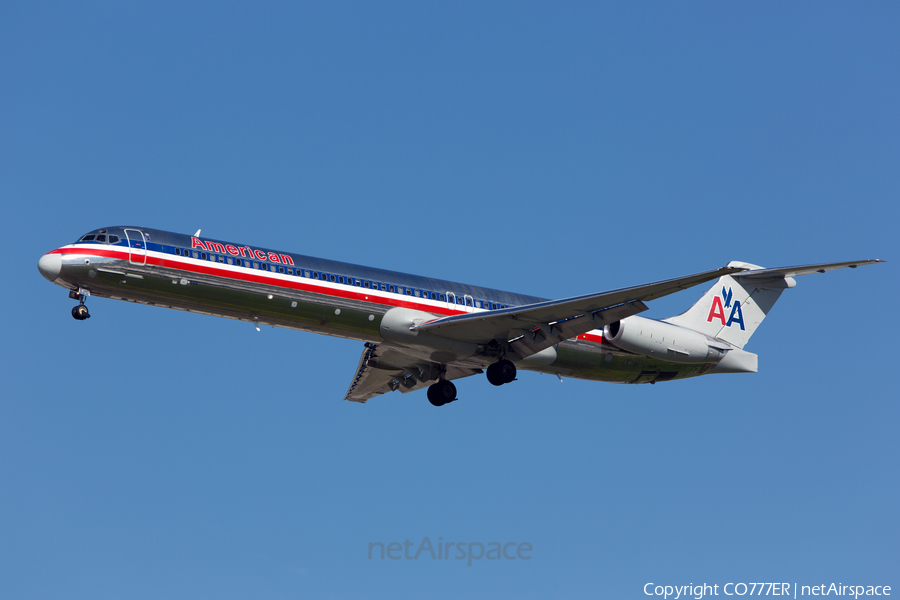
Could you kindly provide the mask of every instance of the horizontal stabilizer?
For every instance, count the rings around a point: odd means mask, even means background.
[[[733,275],[735,279],[754,281],[779,277],[792,277],[815,273],[819,273],[846,268],[854,268],[865,265],[880,263],[885,261],[878,259],[869,259],[869,260],[816,264],[800,266],[765,269],[756,269]]]
[[[697,331],[711,338],[724,341],[739,349],[743,348],[785,289],[793,288],[796,283],[792,277],[878,263],[885,261],[875,260],[854,261],[774,268],[765,268],[747,263],[735,261],[729,263],[728,267],[743,267],[743,271],[721,277],[694,306],[684,313],[664,320],[669,323]]]

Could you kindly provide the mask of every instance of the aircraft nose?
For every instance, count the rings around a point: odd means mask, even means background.
[[[44,255],[39,259],[38,268],[41,274],[49,281],[54,282],[59,276],[61,270],[62,258],[60,254],[49,253]]]

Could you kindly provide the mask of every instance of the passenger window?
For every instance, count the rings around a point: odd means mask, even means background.
[[[416,297],[420,297],[420,292],[419,290],[415,290],[414,294]]]
[[[369,281],[365,281],[364,283],[364,287],[366,288],[370,288],[370,283]]]
[[[386,291],[386,284],[381,284],[381,291]]]
[[[284,273],[285,271],[283,266],[279,266],[278,268],[278,272],[280,273]]]
[[[445,296],[444,294],[440,294],[439,297],[440,301],[445,301]]]
[[[341,276],[337,279],[339,280],[338,282],[342,284],[344,283],[344,278],[345,277]]]
[[[200,258],[203,260],[205,260],[207,259],[207,255],[205,252],[201,252],[200,254]]]
[[[233,264],[234,261],[233,260],[231,257],[226,257],[226,263],[230,265]]]
[[[433,292],[431,292],[431,299],[433,300],[437,300],[437,294]]]
[[[466,305],[470,307],[474,306],[473,305],[472,299],[470,298],[466,298]]]
[[[355,280],[355,286],[361,286],[361,284],[360,280]]]
[[[405,295],[411,296],[412,294],[412,290],[410,288],[406,288],[405,293],[407,294]]]
[[[259,263],[255,261],[253,263],[253,268],[255,269],[259,269]]]
[[[313,273],[313,278],[317,280],[320,278],[318,271]]]
[[[392,285],[389,286],[389,291],[393,293],[394,292],[396,291],[394,286]]]
[[[331,282],[335,282],[336,280],[336,279],[334,275],[330,275],[329,278]]]
[[[220,263],[224,263],[225,261],[225,260],[224,256],[220,256],[222,255],[218,256],[218,262]]]

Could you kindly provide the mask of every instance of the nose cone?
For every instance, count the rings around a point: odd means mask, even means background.
[[[38,268],[41,274],[49,281],[54,282],[59,277],[62,261],[62,255],[50,253],[44,255],[39,259]]]

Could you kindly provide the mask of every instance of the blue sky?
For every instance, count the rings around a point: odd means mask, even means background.
[[[900,540],[895,339],[897,190],[900,186],[900,47],[896,4],[566,4],[396,4],[91,3],[84,5],[6,2],[0,9],[0,155],[7,320],[0,355],[0,595],[11,598],[142,598],[601,597],[640,598],[645,582],[668,584],[770,581],[899,586]],[[628,387],[523,374],[515,384],[496,389],[479,376],[458,382],[461,401],[435,410],[421,394],[383,396],[364,406],[341,402],[363,344],[94,298],[89,322],[73,321],[65,291],[44,281],[35,268],[39,256],[99,226],[132,224],[212,237],[556,298],[645,283],[743,260],[769,266],[882,257],[889,264],[800,278],[746,347],[760,356],[760,373]],[[534,548],[530,561],[368,561],[367,544],[425,538],[469,542],[529,542]],[[703,292],[698,288],[652,303],[650,317],[682,312]]]

